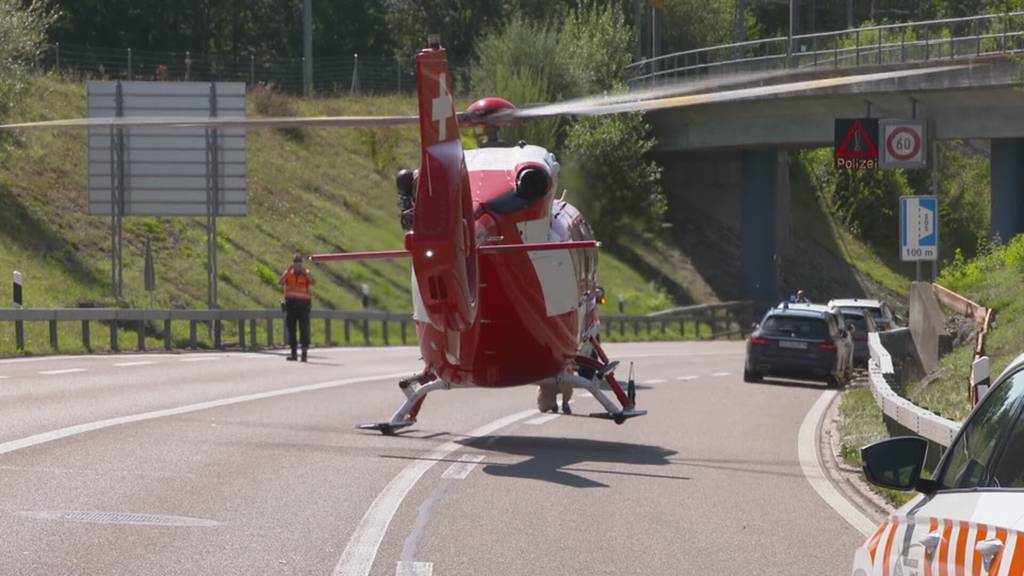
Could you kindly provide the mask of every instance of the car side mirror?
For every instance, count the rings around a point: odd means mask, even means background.
[[[921,480],[921,474],[928,451],[928,443],[924,438],[906,436],[888,439],[863,447],[861,451],[864,472],[867,479],[875,485],[893,490],[906,491],[925,488]]]
[[[751,331],[756,331],[759,327],[759,323],[755,322],[751,324]]]
[[[971,372],[972,400],[975,405],[981,401],[985,396],[990,388],[991,382],[991,362],[989,356],[982,356],[974,361],[972,365]]]

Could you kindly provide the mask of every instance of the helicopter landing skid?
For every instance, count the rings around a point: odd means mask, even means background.
[[[623,424],[628,419],[635,417],[642,416],[647,414],[647,410],[630,409],[614,413],[602,412],[595,412],[588,414],[588,417],[602,419],[612,420],[617,424]]]
[[[363,424],[358,425],[357,428],[363,430],[375,430],[381,432],[383,435],[390,436],[394,435],[397,431],[412,425],[416,422],[409,419],[401,422],[386,422]]]
[[[441,379],[437,379],[431,374],[425,373],[399,382],[399,386],[407,398],[400,408],[395,412],[390,421],[376,423],[362,424],[356,427],[363,430],[376,430],[387,436],[393,435],[397,431],[415,424],[418,413],[427,395],[432,391],[440,389],[447,389],[451,387],[449,383]]]

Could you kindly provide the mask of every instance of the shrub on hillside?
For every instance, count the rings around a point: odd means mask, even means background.
[[[36,64],[45,46],[45,31],[55,18],[55,14],[50,10],[45,2],[30,3],[28,7],[24,7],[22,0],[0,0],[0,60],[0,119],[6,118],[16,100],[24,91],[29,73]]]

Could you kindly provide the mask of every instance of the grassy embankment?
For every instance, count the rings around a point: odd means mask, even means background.
[[[416,127],[372,130],[252,130],[249,136],[249,217],[220,219],[218,241],[220,253],[220,300],[222,308],[273,308],[280,298],[275,279],[293,252],[393,249],[402,245],[392,176],[399,167],[418,165],[418,136]],[[0,146],[0,278],[9,278],[12,270],[21,270],[26,277],[25,300],[29,308],[116,304],[110,297],[110,219],[86,215],[86,134],[78,131],[41,131],[4,136]],[[131,218],[125,219],[125,306],[147,308],[150,301],[142,282],[145,238],[152,240],[158,285],[154,297],[157,308],[205,308],[206,288],[205,220],[200,218]],[[360,284],[371,286],[374,309],[397,311],[410,310],[409,270],[406,262],[374,261],[369,263],[318,265],[317,305],[329,309],[360,309]],[[409,97],[355,98],[302,100],[259,91],[250,97],[250,115],[374,115],[415,113],[415,100]],[[50,77],[37,78],[11,117],[26,121],[85,116],[85,87]],[[630,313],[639,314],[675,305],[662,288],[610,254],[601,253],[600,280],[611,294],[627,294]],[[28,350],[32,353],[50,352],[45,323],[27,324]],[[60,323],[61,351],[81,352],[79,324]],[[15,354],[12,327],[0,326],[0,355]],[[92,325],[93,349],[103,350],[109,340],[109,327]],[[179,345],[187,340],[187,324],[178,323],[174,336]],[[225,341],[235,341],[234,326],[225,326]],[[136,335],[125,332],[120,341],[134,344]],[[322,325],[315,327],[314,341],[322,340]],[[157,348],[161,341],[151,337],[149,345]],[[380,333],[373,332],[372,341],[381,342]],[[334,340],[340,339],[340,328],[334,328]],[[399,341],[396,326],[391,340]],[[357,330],[352,339],[363,341]]]
[[[1024,234],[1005,246],[996,246],[969,262],[959,258],[946,267],[938,282],[943,285],[983,305],[995,309],[996,321],[987,339],[987,353],[992,359],[993,377],[997,376],[1022,350],[1021,343],[1024,338],[1024,305],[1019,296],[1019,290],[1024,280]],[[939,368],[927,378],[908,387],[905,395],[914,403],[956,421],[965,419],[971,408],[967,395],[968,382],[973,355],[973,339],[968,344],[958,347],[940,361]],[[842,420],[843,456],[849,463],[860,465],[859,446],[887,437],[880,414],[868,388],[859,388],[845,392],[841,408]],[[891,496],[896,503],[904,502],[908,495],[894,492]]]

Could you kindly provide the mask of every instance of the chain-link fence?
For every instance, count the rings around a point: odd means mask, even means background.
[[[58,44],[48,45],[42,66],[59,73],[85,79],[151,80],[180,81],[240,81],[251,85],[267,85],[284,92],[299,93],[303,91],[303,58],[220,57],[187,51],[151,51]],[[402,61],[395,58],[352,54],[344,56],[318,56],[314,57],[313,76],[314,92],[322,95],[408,93],[415,89],[415,75],[412,60]],[[450,63],[457,92],[468,92],[468,66],[454,61]]]

